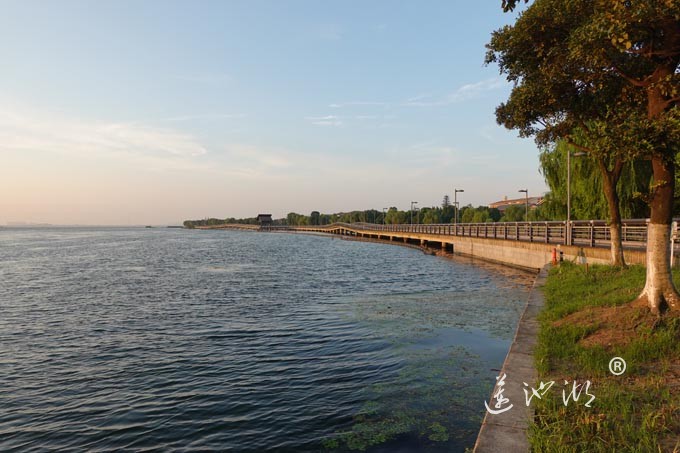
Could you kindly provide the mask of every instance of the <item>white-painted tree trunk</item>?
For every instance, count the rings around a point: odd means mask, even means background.
[[[680,302],[678,299],[678,293],[673,283],[671,276],[670,255],[671,251],[670,244],[670,238],[671,230],[670,225],[650,223],[648,226],[647,249],[647,269],[646,284],[640,296],[647,299],[647,303],[652,313],[659,315],[664,308],[668,308],[672,310],[676,310],[680,308]]]

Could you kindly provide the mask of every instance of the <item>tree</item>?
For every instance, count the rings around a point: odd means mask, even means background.
[[[421,213],[421,223],[426,224],[436,224],[441,223],[441,209],[433,207],[431,208],[422,208]]]
[[[616,189],[623,166],[623,156],[611,152],[618,147],[626,146],[615,142],[620,131],[609,129],[605,120],[612,114],[610,99],[592,89],[583,79],[588,76],[582,65],[565,56],[564,52],[569,52],[569,34],[579,26],[579,15],[591,8],[592,2],[581,1],[568,5],[557,5],[557,0],[544,0],[536,3],[520,17],[514,27],[507,27],[494,33],[487,56],[487,62],[498,61],[501,68],[516,85],[509,100],[497,108],[497,121],[507,127],[519,129],[520,135],[529,136],[534,135],[541,146],[559,139],[590,153],[602,174],[602,185],[609,209],[612,261],[616,265],[625,266],[621,236],[621,221],[618,196]],[[556,17],[545,18],[561,8],[562,14]],[[533,52],[536,45],[542,50]]]
[[[452,222],[454,217],[455,211],[454,207],[451,205],[448,206],[442,209],[441,218],[441,223],[450,223]]]
[[[498,208],[489,208],[488,210],[490,221],[497,222],[501,220],[502,215]]]
[[[571,219],[606,219],[610,215],[607,199],[602,191],[594,191],[593,187],[602,187],[602,174],[596,162],[586,156],[571,158]],[[560,141],[554,146],[546,147],[540,154],[540,170],[550,191],[545,197],[540,208],[541,216],[551,220],[566,220],[567,194],[567,154],[574,150],[566,141]],[[621,218],[646,218],[650,209],[638,195],[648,187],[651,176],[651,167],[649,161],[638,160],[624,164],[617,188]]]
[[[502,222],[514,222],[523,221],[525,216],[525,212],[526,210],[525,206],[515,205],[511,205],[513,206],[508,206],[505,210],[501,219]]]
[[[320,212],[318,211],[312,211],[310,214],[309,224],[312,225],[320,225]]]
[[[491,220],[489,216],[489,214],[488,209],[482,209],[484,208],[475,210],[472,221],[475,223],[483,223],[490,222]]]
[[[505,12],[512,11],[516,7],[518,3],[521,3],[521,0],[502,0],[502,7]],[[528,3],[528,0],[524,0],[524,3]]]
[[[402,211],[400,211],[395,207],[390,207],[386,213],[385,222],[388,224],[399,224],[406,223],[408,218],[408,214]]]
[[[539,144],[553,143],[561,138],[589,152],[601,170],[610,208],[618,207],[615,188],[624,162],[645,159],[651,160],[653,181],[646,198],[651,210],[648,231],[646,284],[640,296],[657,315],[665,307],[678,310],[680,297],[671,280],[669,241],[675,180],[675,158],[680,140],[680,77],[678,73],[680,61],[680,1],[578,0],[567,2],[556,0],[536,0],[524,11],[515,24],[496,31],[489,46],[486,63],[497,62],[514,86],[508,101],[497,108],[497,121],[509,128],[519,130],[521,136],[534,136]],[[519,2],[508,0],[503,2],[504,9],[511,9]]]
[[[474,218],[475,210],[471,204],[470,205],[464,206],[460,208],[459,219],[461,223],[472,223]]]
[[[451,198],[447,195],[444,195],[442,203],[442,209],[446,209],[447,207],[451,206],[450,199]]]

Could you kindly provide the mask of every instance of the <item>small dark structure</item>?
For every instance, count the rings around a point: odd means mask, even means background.
[[[267,227],[271,227],[273,225],[272,214],[258,214],[257,219],[259,223],[261,228]]]

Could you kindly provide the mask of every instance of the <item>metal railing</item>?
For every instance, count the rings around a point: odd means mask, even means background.
[[[330,231],[341,229],[358,232],[395,233],[409,233],[442,236],[457,236],[555,244],[596,247],[610,246],[610,229],[608,223],[602,220],[591,221],[572,221],[568,224],[564,221],[474,223],[456,224],[398,224],[386,225],[366,223],[336,223],[327,225],[285,226],[274,226],[266,228],[273,230]],[[630,248],[638,248],[646,246],[648,219],[622,220],[622,241],[624,246]],[[678,238],[678,222],[673,222],[672,237],[674,241]]]

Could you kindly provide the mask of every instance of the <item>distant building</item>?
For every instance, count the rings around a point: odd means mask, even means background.
[[[273,214],[258,214],[257,219],[261,227],[270,226],[273,224],[272,215]]]
[[[508,199],[507,195],[503,200],[499,201],[489,204],[489,208],[497,208],[502,214],[509,206],[519,206],[524,207],[527,202],[527,198]],[[534,209],[539,206],[543,203],[543,197],[539,196],[540,197],[529,197],[528,200],[529,208]]]

